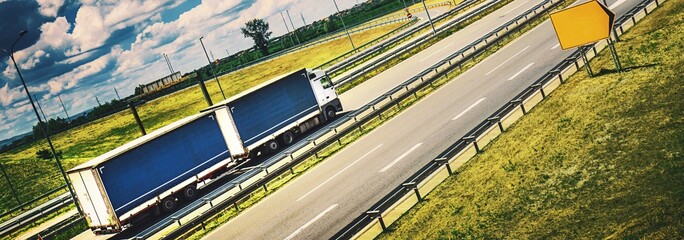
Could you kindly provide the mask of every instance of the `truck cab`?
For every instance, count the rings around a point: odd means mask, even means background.
[[[307,69],[309,76],[310,81],[319,106],[324,115],[326,121],[332,120],[336,115],[336,113],[343,110],[333,83],[329,76],[328,76],[324,70],[311,70]]]

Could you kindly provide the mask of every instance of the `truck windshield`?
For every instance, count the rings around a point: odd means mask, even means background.
[[[323,77],[322,77],[320,81],[324,89],[325,87],[326,89],[332,87],[332,82],[328,76],[326,75]]]

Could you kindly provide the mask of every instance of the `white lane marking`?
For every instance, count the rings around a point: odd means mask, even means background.
[[[558,43],[552,47],[551,50],[558,48],[560,45],[560,43]]]
[[[520,54],[524,51],[530,47],[531,46],[528,46],[523,49],[506,60],[502,63],[500,64],[496,67],[485,74],[485,76],[489,75],[490,74],[505,64],[509,61],[516,57],[516,56]]]
[[[622,4],[627,1],[625,0],[617,0],[617,1],[610,5],[609,8],[609,9],[613,9]]]
[[[395,164],[412,152],[422,145],[424,143],[418,143],[410,149],[400,156],[398,157],[388,165],[384,168],[379,171],[380,173],[384,172],[390,168]]]
[[[470,106],[462,112],[453,118],[452,119],[452,120],[456,120],[462,116],[473,108],[477,105],[479,104],[487,98],[482,98]]]
[[[511,9],[503,14],[504,15],[506,15],[511,12],[518,8],[523,6],[523,5],[529,1],[529,0],[524,2],[518,6]]]
[[[323,182],[313,189],[296,200],[296,201],[300,201],[301,200],[312,193],[313,192],[321,187],[325,184],[330,181],[337,176],[358,162],[363,159],[382,146],[384,144],[381,144],[376,147],[355,161],[348,165],[348,166],[341,170],[337,173]]]
[[[430,58],[441,51],[452,45],[454,43],[449,43],[449,44],[443,47],[426,57],[420,60],[420,62],[424,62],[423,61],[428,59]]]
[[[535,63],[533,62],[529,64],[522,69],[514,75],[509,78],[508,81],[513,80],[515,78],[530,67]]]
[[[333,204],[322,212],[320,213],[308,222],[291,234],[284,239],[285,240],[289,240],[296,236],[298,234],[304,229],[322,217],[327,213],[331,211],[336,207],[339,205],[337,204]]]

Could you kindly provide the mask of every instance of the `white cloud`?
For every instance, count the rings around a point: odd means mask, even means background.
[[[62,5],[64,4],[64,0],[37,0],[38,3],[40,7],[39,8],[39,12],[43,15],[49,17],[55,17],[57,16],[57,12]]]
[[[65,49],[67,45],[72,44],[73,40],[72,36],[68,32],[71,26],[68,22],[65,17],[58,17],[52,22],[46,23],[41,26],[41,37],[40,41],[41,45],[55,49]]]
[[[47,83],[51,95],[55,95],[59,93],[64,90],[70,89],[74,87],[81,81],[86,78],[93,76],[100,73],[111,63],[112,57],[110,54],[108,54],[94,60],[90,62],[84,64],[77,67],[71,71],[51,79]]]
[[[98,8],[91,6],[82,6],[78,11],[76,18],[76,23],[72,34],[71,35],[77,43],[77,44],[70,49],[67,54],[71,55],[83,52],[103,45],[110,36],[111,33],[104,24],[104,20]]]
[[[7,107],[11,104],[20,96],[25,93],[21,87],[13,88],[12,90],[9,86],[9,83],[6,83],[4,87],[0,88],[0,103],[3,107]]]

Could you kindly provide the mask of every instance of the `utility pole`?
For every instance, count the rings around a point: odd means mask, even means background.
[[[213,65],[210,59],[202,40],[203,38],[203,36],[199,38],[201,44],[205,54],[209,63],[210,68],[213,74],[218,86],[220,90],[224,100],[226,99],[225,93],[224,92],[214,70]]]
[[[425,9],[427,15],[433,31],[433,35],[434,33],[436,36],[436,31],[432,20],[426,5],[425,2],[425,0],[422,0],[423,5]]]
[[[40,101],[35,95],[34,93],[33,97],[36,101],[36,105],[37,104],[40,111],[43,117],[44,120],[45,118],[46,123],[49,121],[44,112],[43,111],[42,107],[40,103]]]
[[[292,21],[291,17],[289,13],[289,10],[286,10],[286,14],[287,14],[290,21],[291,25],[293,29],[294,34],[297,40],[298,44],[301,44],[300,39],[298,37],[296,29]]]
[[[116,88],[114,86],[114,90],[118,100],[121,100],[120,96]]]
[[[294,45],[294,43],[291,33],[290,35],[290,31],[285,19],[284,18],[283,14],[282,13],[281,11],[280,13],[281,17],[287,30],[289,37],[291,41],[292,45]]]
[[[354,44],[347,29],[343,19],[340,12],[338,5],[337,5],[335,0],[333,0],[333,2],[336,8],[338,14],[340,15],[340,19],[342,23],[343,27],[354,50],[356,49]]]
[[[300,12],[301,19],[302,19],[304,27],[305,26],[307,26],[307,24],[303,15],[304,14]]]
[[[163,55],[165,59],[171,74],[175,73],[174,72],[174,70],[172,66],[169,58],[167,57],[169,56],[164,53]]]
[[[95,96],[97,102],[100,107],[101,105],[101,104],[97,96]]]
[[[58,98],[62,107],[67,118],[68,122],[70,122],[70,116],[69,116],[64,104],[62,100],[60,95],[58,95]]]

